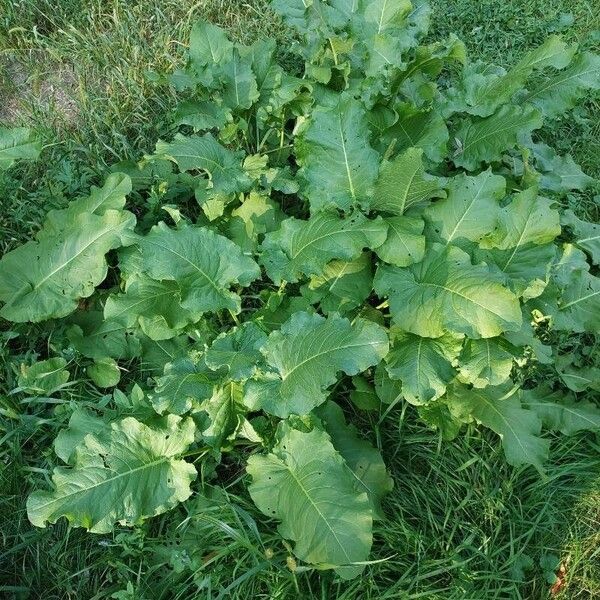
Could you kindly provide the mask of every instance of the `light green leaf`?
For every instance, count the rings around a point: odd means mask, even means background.
[[[440,399],[435,401],[431,401],[426,404],[418,406],[417,409],[420,418],[430,427],[439,431],[441,438],[445,441],[450,441],[456,438],[460,430],[462,424],[457,418],[452,415],[444,399]]]
[[[384,515],[381,506],[381,498],[393,489],[393,481],[387,471],[379,450],[375,448],[367,441],[358,436],[355,427],[347,424],[342,410],[335,402],[329,401],[317,409],[316,413],[322,421],[334,447],[342,456],[348,466],[354,474],[359,484],[359,488],[367,492],[373,513],[373,519],[383,519]]]
[[[388,227],[388,234],[384,244],[374,249],[379,258],[383,261],[398,267],[405,267],[423,260],[425,253],[426,238],[423,234],[425,224],[422,217],[405,216],[385,217],[384,220]]]
[[[101,432],[110,431],[110,423],[83,407],[77,407],[69,419],[68,427],[60,430],[54,442],[54,449],[57,456],[67,464],[71,462],[74,457],[73,454],[78,446],[82,443],[88,434],[96,434]]]
[[[577,101],[589,90],[600,90],[600,55],[587,52],[577,55],[569,67],[553,77],[547,78],[531,89],[530,93],[525,97],[525,101],[533,104],[539,108],[546,117],[555,117],[574,107]]]
[[[164,375],[156,379],[156,386],[154,391],[150,396],[150,401],[155,410],[160,414],[171,413],[181,415],[192,409],[194,405],[212,396],[214,386],[218,380],[217,376],[208,369],[204,363],[196,364],[188,358],[180,358],[165,365]]]
[[[542,113],[532,106],[521,107],[510,105],[504,105],[492,116],[477,120],[471,118],[463,120],[454,135],[458,145],[457,151],[453,157],[455,165],[470,171],[478,169],[482,163],[490,163],[501,158],[502,154],[516,145],[518,137],[525,136],[542,126]]]
[[[391,378],[402,381],[402,394],[407,401],[414,405],[421,405],[437,399],[445,393],[447,385],[458,375],[453,366],[460,351],[462,343],[461,338],[451,334],[447,334],[438,338],[427,338],[399,331],[395,333],[392,347],[386,358],[387,370]]]
[[[573,243],[579,248],[587,253],[590,257],[593,264],[600,265],[600,224],[585,221],[578,218],[573,211],[569,210],[563,213],[561,217],[561,222],[570,229],[575,239]]]
[[[600,329],[600,279],[583,270],[574,271],[567,287],[563,289],[558,302],[558,309],[554,315],[553,324],[554,328],[568,331],[597,333]]]
[[[423,150],[419,148],[409,148],[390,162],[384,163],[376,183],[371,209],[396,215],[401,215],[412,206],[434,197],[444,196],[439,178],[433,177],[425,173],[422,160]]]
[[[104,312],[105,319],[121,325],[125,328],[132,328],[139,325],[144,333],[154,340],[168,339],[174,337],[187,325],[199,320],[201,313],[196,313],[183,309],[181,305],[181,291],[178,283],[174,281],[158,281],[151,279],[146,274],[130,274],[126,280],[125,294],[111,294],[105,303]]]
[[[151,429],[130,416],[112,424],[109,430],[88,434],[74,452],[73,468],[58,467],[53,472],[53,491],[37,491],[30,495],[26,506],[31,523],[43,528],[47,522],[54,523],[64,515],[73,526],[81,526],[95,533],[109,533],[117,522],[126,525],[138,524],[150,517],[163,513],[191,495],[190,483],[196,478],[195,468],[180,458],[194,440],[194,424],[192,420],[170,415],[161,429]]]
[[[201,100],[199,101],[184,101],[177,106],[174,115],[174,125],[189,125],[196,131],[202,131],[215,128],[220,129],[224,127],[228,121],[232,119],[230,110],[226,107],[221,106],[213,101]]]
[[[308,199],[313,213],[332,207],[347,211],[358,205],[368,206],[378,172],[380,159],[378,153],[369,144],[369,133],[365,110],[356,100],[343,98],[332,108],[318,108],[314,110],[308,126],[296,142],[296,158],[301,166],[299,177],[305,182],[301,189],[301,194]]]
[[[228,226],[229,237],[240,246],[244,252],[256,252],[260,239],[264,234],[278,229],[284,216],[278,205],[267,196],[255,192],[251,192],[238,208],[232,210]]]
[[[234,49],[232,59],[223,65],[223,77],[224,87],[222,93],[224,105],[234,111],[249,109],[252,105],[260,96],[257,85],[256,79],[252,71],[250,57],[242,57],[237,49]]]
[[[295,282],[303,275],[322,275],[326,265],[334,259],[349,261],[357,259],[365,248],[374,248],[379,246],[386,240],[387,224],[379,217],[371,221],[358,212],[348,217],[340,217],[333,213],[324,212],[313,216],[307,222],[292,218],[284,220],[279,231],[267,234],[262,246],[263,253],[261,259],[269,277],[278,284],[282,281]]]
[[[215,190],[223,194],[230,194],[247,190],[250,184],[250,180],[242,167],[240,157],[230,150],[219,144],[209,132],[201,136],[197,135],[185,136],[177,133],[172,143],[158,141],[156,145],[156,153],[158,157],[168,158],[177,164],[182,171],[192,171],[201,170],[207,173]]]
[[[226,238],[204,227],[186,227],[173,231],[161,222],[145,236],[137,239],[142,253],[142,268],[152,279],[174,281],[179,284],[181,291],[181,306],[195,314],[209,311],[214,312],[224,309],[240,312],[240,297],[229,289],[233,285],[247,286],[260,275],[259,267],[251,258],[244,255],[238,246]]]
[[[520,329],[522,317],[519,303],[516,297],[502,285],[498,277],[490,272],[485,265],[472,265],[469,255],[456,247],[435,245],[422,262],[405,269],[383,265],[378,268],[374,282],[375,291],[381,296],[388,296],[393,320],[402,329],[424,337],[440,337],[448,330],[475,338],[495,337],[506,330],[510,331]]]
[[[527,409],[522,406],[519,394],[512,390],[510,385],[480,389],[470,389],[464,386],[456,385],[449,388],[447,402],[454,416],[465,422],[473,420],[491,429],[500,436],[507,462],[514,466],[532,464],[541,472],[548,455],[549,441],[540,437],[542,422],[534,411]]]
[[[63,357],[55,357],[42,361],[38,361],[29,366],[21,363],[18,379],[18,386],[24,392],[39,395],[47,395],[55,391],[69,380],[70,375],[68,370],[66,370],[67,362]]]
[[[443,118],[435,110],[425,111],[416,109],[410,104],[401,105],[397,121],[388,129],[384,131],[380,141],[382,152],[391,146],[395,152],[403,152],[411,148],[421,148],[425,156],[434,163],[440,163],[448,154],[447,143],[450,136]]]
[[[93,364],[87,367],[87,374],[96,386],[103,388],[114,387],[119,383],[121,374],[118,365],[114,359],[107,357],[105,358],[97,359]]]
[[[42,149],[41,143],[33,137],[33,132],[28,128],[10,128],[0,127],[0,171],[6,170],[10,167],[18,160],[33,160],[37,159]]]
[[[583,190],[592,185],[595,180],[584,173],[581,169],[574,161],[571,155],[561,156],[557,155],[556,151],[548,145],[539,143],[541,144],[532,144],[530,147],[533,152],[536,169],[541,172],[541,176],[539,185],[541,189],[548,190],[559,193],[564,193],[573,190]]]
[[[253,480],[249,487],[250,494],[257,507],[265,514],[282,522],[278,528],[281,536],[294,542],[294,554],[302,560],[319,568],[336,568],[337,573],[344,578],[354,577],[364,569],[364,565],[357,564],[367,559],[372,544],[372,513],[367,493],[359,488],[355,477],[340,454],[334,448],[326,432],[315,429],[308,433],[302,433],[283,423],[279,426],[278,442],[271,453],[265,456],[255,455],[248,460],[247,470]]]
[[[580,431],[588,430],[595,431],[600,430],[600,408],[594,403],[584,400],[576,402],[572,393],[565,394],[559,391],[553,392],[546,384],[532,390],[521,390],[522,403],[538,415],[547,429],[559,431],[565,435],[572,435]]]
[[[435,231],[446,244],[462,239],[478,242],[495,233],[500,209],[500,202],[504,197],[506,190],[506,183],[503,177],[494,174],[490,169],[475,176],[460,174],[449,180],[447,198],[438,201],[426,208],[424,213],[426,220],[430,222]]]
[[[468,73],[465,78],[466,91],[467,111],[478,116],[489,116],[499,107],[510,100],[514,94],[523,88],[526,80],[534,70],[541,70],[548,67],[559,69],[566,67],[572,59],[573,53],[558,36],[552,35],[543,44],[525,54],[521,60],[505,74],[486,77]]]
[[[302,294],[309,299],[311,303],[320,303],[321,310],[326,314],[332,312],[346,313],[353,310],[361,305],[371,293],[373,280],[370,254],[364,253],[352,261],[332,261],[324,267],[322,275],[311,277],[310,283],[302,288]]]
[[[326,400],[328,387],[337,381],[337,372],[342,371],[348,375],[354,375],[376,365],[388,352],[387,334],[381,326],[359,318],[352,322],[335,314],[326,319],[318,315],[298,311],[278,331],[272,332],[262,350],[271,371],[263,373],[247,383],[245,402],[252,410],[262,409],[270,413],[284,418],[291,414],[304,415]]]
[[[267,337],[257,324],[253,322],[247,322],[234,329],[220,335],[210,346],[205,355],[205,360],[208,367],[214,370],[225,369],[230,379],[237,381],[249,378],[254,374],[262,359],[262,355],[259,349],[265,342]]]
[[[85,213],[75,216],[69,227],[55,237],[44,237],[39,241],[30,241],[3,256],[0,262],[0,300],[6,304],[0,311],[0,315],[8,320],[19,322],[31,321],[38,322],[46,319],[62,317],[75,310],[80,299],[89,297],[94,291],[95,287],[103,281],[107,273],[106,252],[122,245],[121,236],[135,225],[135,218],[131,213],[112,210],[108,210],[101,216]],[[28,269],[23,269],[23,265],[28,265]]]
[[[208,22],[202,21],[197,21],[193,27],[190,36],[190,43],[189,54],[192,64],[196,67],[204,67],[214,65],[218,65],[230,59],[232,55],[233,45],[228,39],[224,30]]]
[[[199,410],[203,412],[206,418],[206,423],[202,425],[201,430],[202,439],[207,444],[217,450],[221,448],[227,439],[231,436],[242,426],[243,418],[247,410],[243,403],[243,388],[239,383],[229,382],[224,385],[215,387],[211,396],[200,404]]]
[[[514,355],[510,346],[502,337],[491,338],[474,340],[467,339],[459,359],[460,380],[464,383],[471,384],[477,388],[483,388],[489,385],[497,386],[509,379],[513,364]]]

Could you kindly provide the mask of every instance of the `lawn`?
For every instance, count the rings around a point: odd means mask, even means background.
[[[21,363],[54,349],[51,327],[42,323],[22,325],[21,334],[32,342],[15,347],[8,328],[0,323],[0,596],[5,598],[155,600],[199,598],[352,600],[417,599],[546,599],[562,567],[565,581],[551,597],[591,600],[600,596],[600,438],[585,432],[568,437],[551,434],[551,457],[543,476],[532,468],[507,465],[498,437],[472,424],[452,442],[445,442],[404,406],[393,406],[384,420],[378,413],[355,411],[354,424],[380,449],[396,486],[383,502],[384,519],[375,523],[372,562],[358,579],[343,581],[329,573],[295,570],[289,547],[257,511],[241,483],[245,476],[234,464],[222,466],[224,486],[211,488],[210,495],[133,528],[117,527],[112,534],[94,535],[60,523],[40,530],[29,523],[25,509],[26,496],[47,477],[55,463],[51,444],[65,421],[63,414],[78,403],[103,399],[76,364],[72,383],[61,389],[59,407],[52,413],[52,399],[15,394]],[[178,96],[160,77],[182,66],[190,28],[200,18],[227,28],[232,39],[247,43],[268,35],[277,39],[279,61],[293,69],[302,67],[288,50],[295,38],[269,7],[269,0],[139,0],[0,0],[0,125],[32,127],[44,145],[44,161],[20,165],[0,175],[0,253],[7,252],[33,236],[49,209],[61,208],[99,182],[108,168],[121,161],[135,161],[152,152],[158,139],[173,137],[171,114]],[[496,0],[434,0],[430,40],[456,33],[465,43],[470,54],[507,68],[553,32],[592,51],[600,50],[600,16],[594,0],[539,0],[503,2]],[[563,153],[570,153],[587,174],[600,179],[600,98],[597,94],[540,135]],[[598,185],[568,199],[581,217],[599,221]],[[599,353],[593,339],[560,334],[556,344],[568,348],[585,340],[592,358]]]

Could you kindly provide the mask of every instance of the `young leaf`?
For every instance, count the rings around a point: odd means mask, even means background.
[[[425,173],[422,161],[423,150],[419,148],[409,148],[390,162],[384,163],[376,183],[373,199],[370,206],[372,210],[388,213],[394,215],[401,215],[412,206],[434,197],[439,197],[445,195],[441,190],[440,180]]]
[[[467,340],[460,356],[459,361],[460,380],[464,383],[472,384],[475,388],[483,388],[488,386],[497,386],[508,380],[512,370],[514,356],[509,344],[501,337],[475,340]]]
[[[244,401],[252,410],[260,409],[283,418],[291,414],[303,415],[324,402],[327,396],[326,388],[337,381],[336,375],[340,370],[349,375],[354,375],[375,365],[388,353],[388,335],[380,325],[361,319],[356,319],[352,324],[347,319],[334,315],[326,319],[318,315],[300,312],[295,314],[278,331],[272,332],[262,350],[271,371],[263,373],[247,383]]]
[[[301,275],[322,275],[326,265],[334,259],[353,260],[358,258],[364,248],[374,248],[379,246],[386,240],[387,224],[379,217],[371,221],[358,212],[348,217],[340,217],[333,213],[323,212],[311,217],[307,222],[291,218],[282,222],[280,230],[266,235],[262,247],[263,253],[261,259],[269,277],[278,285],[283,280],[290,282],[298,281]]]
[[[69,380],[70,375],[68,370],[66,370],[67,362],[63,357],[55,357],[42,361],[36,362],[29,366],[21,363],[20,373],[18,377],[18,385],[21,390],[26,393],[40,395],[47,395],[59,388]]]
[[[342,98],[335,107],[317,108],[313,113],[308,126],[296,143],[296,157],[301,167],[299,175],[304,182],[300,193],[309,200],[312,214],[328,208],[338,208],[346,212],[358,205],[367,206],[370,199],[378,172],[380,159],[378,154],[369,144],[369,133],[365,110],[356,100],[349,98]]]
[[[203,441],[218,451],[228,438],[236,432],[242,424],[243,417],[247,410],[243,403],[243,388],[239,383],[229,382],[224,385],[215,387],[211,396],[200,404],[199,409],[206,416],[206,421],[200,428]]]
[[[457,373],[453,366],[460,351],[462,343],[461,338],[451,334],[447,334],[438,338],[427,338],[403,332],[396,332],[392,347],[386,358],[387,370],[390,378],[402,381],[402,394],[407,401],[414,405],[421,405],[440,398],[446,392],[446,386],[456,377]]]
[[[367,559],[372,541],[372,513],[367,493],[358,486],[356,479],[342,457],[334,448],[327,433],[318,429],[305,433],[294,430],[286,423],[281,423],[278,432],[278,441],[272,452],[266,456],[254,455],[249,458],[247,469],[253,480],[249,487],[250,495],[257,506],[264,514],[281,522],[278,529],[282,537],[294,541],[294,554],[302,560],[319,568],[334,568],[342,578],[351,578],[357,575],[364,569],[364,565],[357,564]]]
[[[54,523],[64,515],[72,525],[83,527],[95,533],[109,533],[117,522],[126,525],[138,524],[150,517],[163,513],[191,495],[190,483],[197,477],[195,468],[180,458],[194,440],[194,422],[170,414],[161,429],[152,429],[130,416],[114,423],[108,429],[87,435],[74,453],[72,468],[58,467],[53,472],[53,491],[36,491],[30,495],[27,504],[28,517],[35,526],[44,527],[47,522]]]
[[[375,291],[381,296],[388,296],[393,320],[402,329],[424,337],[440,337],[448,330],[475,338],[495,337],[504,331],[519,330],[522,318],[518,300],[485,265],[472,265],[469,255],[456,247],[434,245],[422,262],[405,269],[383,265],[378,268],[374,282]]]
[[[115,387],[120,382],[120,370],[115,360],[111,358],[107,357],[96,360],[92,365],[87,367],[87,374],[96,386],[103,388]]]

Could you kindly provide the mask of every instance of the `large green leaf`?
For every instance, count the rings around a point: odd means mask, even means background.
[[[156,154],[160,157],[168,158],[176,163],[182,171],[192,171],[201,170],[207,173],[214,188],[220,193],[229,194],[247,190],[250,184],[250,179],[242,167],[240,158],[232,151],[219,144],[209,132],[202,136],[194,135],[190,136],[176,135],[173,142],[169,143],[159,141],[156,145]]]
[[[532,463],[540,472],[548,455],[549,441],[540,437],[542,422],[535,412],[523,407],[518,393],[509,385],[479,389],[456,385],[449,388],[447,401],[453,414],[458,418],[466,422],[473,420],[491,429],[501,437],[507,463],[516,466]]]
[[[327,433],[318,429],[305,433],[293,429],[283,422],[278,429],[278,441],[272,452],[266,456],[254,455],[248,461],[247,471],[253,478],[248,490],[256,505],[264,514],[281,522],[278,528],[281,536],[294,542],[294,554],[302,560],[319,568],[334,568],[344,578],[354,577],[364,569],[364,564],[359,564],[367,559],[372,541],[372,512],[368,496],[340,454],[334,448]]]
[[[554,392],[547,386],[543,385],[531,390],[521,391],[522,403],[538,415],[546,428],[560,432],[566,435],[572,435],[580,431],[587,430],[595,431],[600,430],[600,408],[592,402],[584,400],[575,401],[574,395],[569,393],[565,394],[559,391]]]
[[[421,217],[402,215],[404,216],[387,217],[383,219],[388,226],[388,234],[384,243],[375,249],[376,254],[385,262],[400,267],[405,267],[423,260],[425,253],[426,239],[423,233],[425,223]]]
[[[593,264],[600,265],[600,224],[586,221],[579,219],[572,210],[564,212],[561,218],[562,224],[570,228],[574,237],[574,244],[589,255]]]
[[[326,319],[316,314],[297,312],[279,330],[271,333],[262,351],[271,370],[262,373],[247,383],[245,401],[252,410],[260,409],[284,418],[291,414],[303,415],[325,401],[328,387],[337,381],[337,372],[342,371],[348,375],[354,375],[375,365],[385,356],[388,350],[388,339],[385,330],[377,324],[359,318],[352,323],[347,319],[334,315]]]
[[[247,322],[234,329],[222,334],[214,340],[205,355],[205,360],[208,367],[214,370],[224,369],[227,373],[228,377],[236,381],[246,379],[252,376],[260,363],[262,356],[259,350],[266,340],[266,335],[255,322]]]
[[[165,364],[164,375],[156,379],[156,386],[154,392],[150,394],[150,401],[153,407],[159,414],[172,413],[181,415],[197,407],[200,402],[211,397],[214,387],[218,380],[217,376],[209,370],[204,363],[197,364],[187,358],[180,358],[170,363]]]
[[[469,171],[477,170],[482,163],[490,163],[501,158],[502,154],[516,145],[518,137],[525,136],[542,126],[542,115],[540,111],[531,106],[522,107],[510,105],[504,105],[492,116],[477,120],[470,118],[463,120],[457,130],[453,134],[458,144],[458,148],[453,158],[455,165],[462,167]]]
[[[503,177],[494,174],[490,169],[474,177],[463,174],[458,175],[450,179],[447,187],[448,193],[447,198],[439,200],[426,208],[424,213],[425,217],[431,224],[436,234],[447,243],[463,239],[478,242],[495,233],[500,207],[499,202],[503,199],[506,189],[506,183]]]
[[[309,299],[312,304],[319,303],[322,311],[326,314],[332,312],[346,313],[357,308],[367,299],[371,292],[373,279],[371,267],[371,256],[367,253],[362,253],[357,260],[349,261],[333,261],[326,265],[321,276],[312,276],[309,283],[301,289],[302,294]]]
[[[573,61],[569,67],[553,77],[547,78],[531,89],[525,100],[535,105],[548,117],[555,117],[574,107],[577,101],[589,90],[600,90],[600,55],[582,51]]]
[[[379,519],[384,517],[381,505],[381,498],[393,489],[393,481],[387,471],[379,450],[375,448],[367,441],[358,436],[355,427],[347,424],[342,409],[332,401],[328,401],[316,410],[317,414],[322,420],[335,448],[342,456],[354,474],[359,484],[359,489],[364,488],[369,497],[374,518]]]
[[[357,101],[352,99],[343,99],[333,108],[317,108],[313,113],[308,126],[296,143],[296,157],[302,168],[298,175],[305,181],[300,193],[308,199],[313,213],[332,207],[347,211],[357,205],[368,205],[378,173],[380,159],[378,153],[369,145],[369,134],[365,111]]]
[[[381,296],[388,296],[393,320],[400,328],[424,337],[440,337],[447,331],[462,333],[474,338],[494,337],[505,331],[520,330],[522,316],[518,300],[485,265],[472,265],[469,255],[456,247],[434,245],[422,262],[405,269],[383,265],[378,268],[374,283],[375,290]]]
[[[152,279],[176,281],[180,287],[181,306],[195,314],[210,311],[214,312],[223,309],[240,312],[240,297],[229,289],[233,285],[247,286],[260,275],[259,267],[251,258],[244,255],[239,247],[226,238],[204,227],[195,227],[189,226],[176,230],[171,229],[161,222],[146,235],[137,239],[142,254],[141,261],[142,268]]]
[[[251,64],[251,57],[245,56],[241,56],[238,50],[234,49],[232,59],[223,65],[223,79],[224,85],[222,93],[224,105],[234,111],[239,110],[249,109],[252,105],[259,97],[259,92],[255,76],[252,71]]]
[[[460,378],[462,382],[471,384],[478,389],[489,385],[494,386],[501,384],[508,380],[512,370],[514,357],[511,346],[501,337],[483,339],[467,340],[459,359],[459,366]]]
[[[131,274],[126,281],[125,294],[112,294],[108,297],[104,309],[105,319],[110,320],[127,328],[132,328],[139,324],[143,332],[154,340],[169,339],[178,334],[185,326],[198,320],[201,313],[194,313],[188,310],[184,310],[181,305],[181,296],[179,284],[174,281],[156,281],[143,274]]]
[[[337,259],[349,261],[358,258],[364,248],[374,248],[379,246],[386,240],[387,224],[379,217],[373,220],[368,219],[358,212],[349,217],[341,217],[331,212],[322,212],[305,221],[292,218],[283,221],[280,230],[266,235],[262,247],[263,253],[261,259],[270,278],[278,284],[283,280],[290,282],[298,281],[301,275],[322,275],[328,262]]]
[[[499,226],[494,235],[484,240],[485,247],[491,249],[476,253],[478,257],[490,264],[494,264],[512,281],[514,289],[519,295],[523,294],[529,285],[536,280],[543,284],[546,279],[548,268],[555,254],[555,247],[551,243],[561,232],[558,211],[552,208],[552,201],[537,195],[537,188],[529,188],[514,196],[511,202],[499,211]],[[529,296],[536,296],[537,292],[530,292]]]
[[[371,205],[372,210],[389,213],[393,215],[401,215],[412,206],[434,197],[443,196],[440,180],[425,173],[422,160],[423,150],[419,148],[409,148],[390,162],[384,163],[377,180]]]
[[[245,414],[247,410],[243,403],[243,388],[239,383],[228,382],[223,385],[215,387],[211,396],[200,404],[199,409],[204,417],[204,422],[199,427],[204,442],[217,450],[221,448],[227,439],[234,435],[241,425]]]
[[[122,235],[133,228],[136,218],[130,213],[107,209],[101,217],[87,212],[74,216],[68,228],[55,236],[44,236],[40,241],[30,241],[3,256],[0,262],[0,300],[6,304],[0,311],[0,316],[12,321],[20,322],[31,321],[35,322],[65,316],[75,310],[80,299],[89,297],[94,291],[95,287],[105,279],[107,272],[106,252],[122,245]]]
[[[409,333],[399,332],[394,335],[394,340],[391,350],[386,358],[387,370],[391,378],[402,381],[402,394],[407,401],[415,405],[421,405],[437,399],[445,393],[447,385],[456,377],[457,373],[453,366],[460,351],[462,343],[461,338],[451,334],[446,334],[438,338],[430,338],[422,337]]]
[[[233,45],[228,39],[226,34],[223,29],[205,21],[197,21],[193,27],[190,36],[190,46],[189,51],[190,59],[193,65],[200,68],[212,65],[218,65],[232,57]]]
[[[84,527],[95,533],[109,533],[117,522],[126,525],[138,524],[148,518],[162,513],[191,496],[190,483],[197,477],[195,468],[180,458],[194,440],[194,422],[171,415],[165,421],[164,427],[153,429],[131,417],[115,422],[109,428],[87,435],[75,451],[72,468],[56,467],[53,476],[54,489],[50,491],[37,491],[30,495],[27,504],[28,517],[35,526],[44,527],[47,522],[54,523],[61,517],[66,517],[72,525]]]
[[[41,144],[33,135],[32,131],[28,128],[10,128],[0,127],[0,171],[6,170],[10,167],[18,160],[35,160],[39,155],[42,148]]]

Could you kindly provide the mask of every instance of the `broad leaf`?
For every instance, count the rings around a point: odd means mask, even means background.
[[[447,331],[462,333],[474,338],[494,337],[505,331],[519,330],[522,318],[518,300],[485,265],[472,265],[469,255],[456,247],[448,246],[444,249],[435,245],[422,262],[405,269],[383,265],[378,268],[374,282],[375,291],[381,296],[389,297],[391,312],[394,321],[400,328],[424,337],[440,337]]]
[[[571,231],[575,239],[573,243],[579,248],[584,251],[590,256],[592,263],[596,265],[600,265],[600,224],[590,222],[579,219],[573,212],[569,210],[562,214],[561,220],[562,224],[567,226]]]
[[[387,471],[379,450],[375,448],[368,442],[358,436],[355,427],[347,424],[342,409],[332,401],[328,401],[317,410],[317,414],[322,420],[335,448],[342,456],[348,466],[354,474],[359,484],[359,488],[367,492],[373,513],[373,519],[382,519],[384,516],[381,505],[381,498],[393,489],[393,481]]]
[[[200,404],[199,409],[205,417],[204,423],[200,427],[202,438],[205,443],[218,450],[223,446],[226,440],[235,434],[242,424],[243,417],[247,410],[243,403],[243,388],[239,383],[229,382],[221,386],[216,386],[211,396]]]
[[[364,569],[364,565],[356,564],[367,560],[372,541],[372,512],[367,493],[358,484],[355,477],[340,454],[334,448],[327,433],[318,429],[305,434],[295,430],[283,422],[278,429],[278,441],[272,452],[266,456],[254,455],[248,461],[247,471],[253,478],[248,490],[256,505],[264,514],[281,522],[278,528],[281,536],[294,542],[294,554],[303,561],[321,568],[334,568],[344,578],[354,577]]]
[[[67,362],[63,357],[55,357],[47,360],[35,362],[31,365],[21,364],[18,379],[18,385],[21,390],[29,394],[44,395],[48,395],[56,391],[69,380],[70,374],[66,368]]]
[[[80,299],[89,297],[107,275],[107,264],[105,255],[109,250],[121,246],[124,232],[133,228],[136,220],[131,213],[112,210],[107,210],[101,217],[87,212],[75,216],[67,229],[56,236],[43,237],[40,241],[31,241],[4,255],[0,261],[0,300],[6,304],[0,311],[0,316],[12,321],[21,322],[30,321],[37,322],[48,319],[66,316],[76,309]]]
[[[238,246],[226,238],[215,233],[209,228],[188,226],[178,230],[169,229],[162,221],[145,236],[137,239],[142,254],[141,267],[152,279],[176,281],[180,288],[181,306],[195,314],[210,311],[214,312],[223,309],[240,312],[240,297],[229,289],[233,285],[247,286],[260,275],[259,266],[250,258],[244,255]]]
[[[391,378],[402,381],[402,394],[407,401],[415,405],[421,405],[440,398],[446,392],[446,386],[456,377],[457,373],[453,366],[460,351],[462,343],[461,338],[450,334],[437,338],[420,337],[411,333],[399,332],[394,335],[393,345],[386,359],[387,370]]]
[[[409,216],[384,217],[384,221],[388,226],[388,234],[384,243],[374,250],[381,260],[390,264],[400,267],[405,267],[423,260],[425,253],[426,239],[423,233],[425,224],[422,218]]]
[[[87,435],[74,453],[72,468],[58,467],[53,472],[53,491],[37,491],[30,495],[27,504],[28,517],[35,526],[44,527],[47,522],[54,523],[61,517],[66,517],[72,525],[84,527],[95,533],[109,533],[117,522],[126,525],[139,524],[148,518],[162,513],[191,496],[190,484],[196,477],[195,468],[180,458],[194,440],[194,425],[191,419],[182,420],[175,416],[168,416],[163,428],[153,430],[130,416],[114,423],[110,429]]]
[[[28,128],[10,128],[0,127],[0,171],[6,170],[10,167],[18,160],[33,160],[37,159],[41,151],[42,147],[40,142],[34,138],[32,131]]]
[[[457,131],[453,135],[457,141],[458,147],[453,159],[454,164],[470,171],[477,170],[482,163],[490,163],[501,158],[502,154],[516,145],[518,137],[527,135],[542,126],[542,114],[537,109],[530,106],[522,107],[506,105],[492,116],[480,120],[470,119],[463,120]]]
[[[515,466],[532,464],[541,472],[549,451],[549,441],[540,437],[542,422],[535,412],[523,407],[518,393],[510,390],[510,386],[490,387],[483,389],[469,389],[463,386],[456,385],[449,389],[447,401],[453,414],[465,422],[473,420],[491,429],[500,436],[507,462]]]
[[[499,203],[505,195],[506,183],[503,177],[494,174],[490,169],[473,177],[463,174],[457,175],[450,180],[447,187],[448,193],[447,198],[439,200],[426,208],[424,213],[425,217],[431,224],[436,234],[447,243],[453,242],[462,239],[478,242],[495,233],[500,209]]]
[[[263,252],[261,260],[270,278],[278,284],[283,280],[290,282],[298,281],[301,275],[322,275],[327,263],[336,259],[350,261],[358,258],[364,248],[374,248],[379,246],[386,240],[387,224],[379,217],[371,221],[358,212],[349,217],[340,217],[333,213],[324,212],[311,217],[307,222],[291,218],[282,222],[280,230],[266,235],[262,248]]]
[[[467,340],[459,358],[459,366],[460,380],[464,383],[472,384],[475,388],[483,388],[489,386],[497,386],[507,381],[512,371],[514,356],[510,345],[501,337],[483,339]]]
[[[336,207],[346,212],[356,205],[368,205],[378,173],[379,163],[379,155],[369,144],[369,135],[365,111],[358,102],[352,99],[342,99],[334,108],[319,108],[314,111],[308,126],[296,144],[296,155],[301,167],[299,175],[305,182],[301,190],[302,195],[310,202],[311,212],[315,213],[326,208]]]
[[[434,197],[443,196],[440,180],[425,173],[422,161],[423,150],[419,148],[410,148],[395,158],[392,162],[384,163],[376,183],[371,209],[381,212],[385,212],[394,215],[401,215],[412,206]]]
[[[354,375],[375,365],[388,353],[388,341],[386,331],[377,324],[358,318],[352,323],[346,319],[335,315],[325,319],[319,315],[300,312],[295,314],[279,330],[271,333],[262,350],[270,369],[248,382],[244,401],[253,410],[260,409],[283,418],[291,414],[303,415],[325,401],[328,387],[337,381],[337,372],[342,371],[348,375]]]

